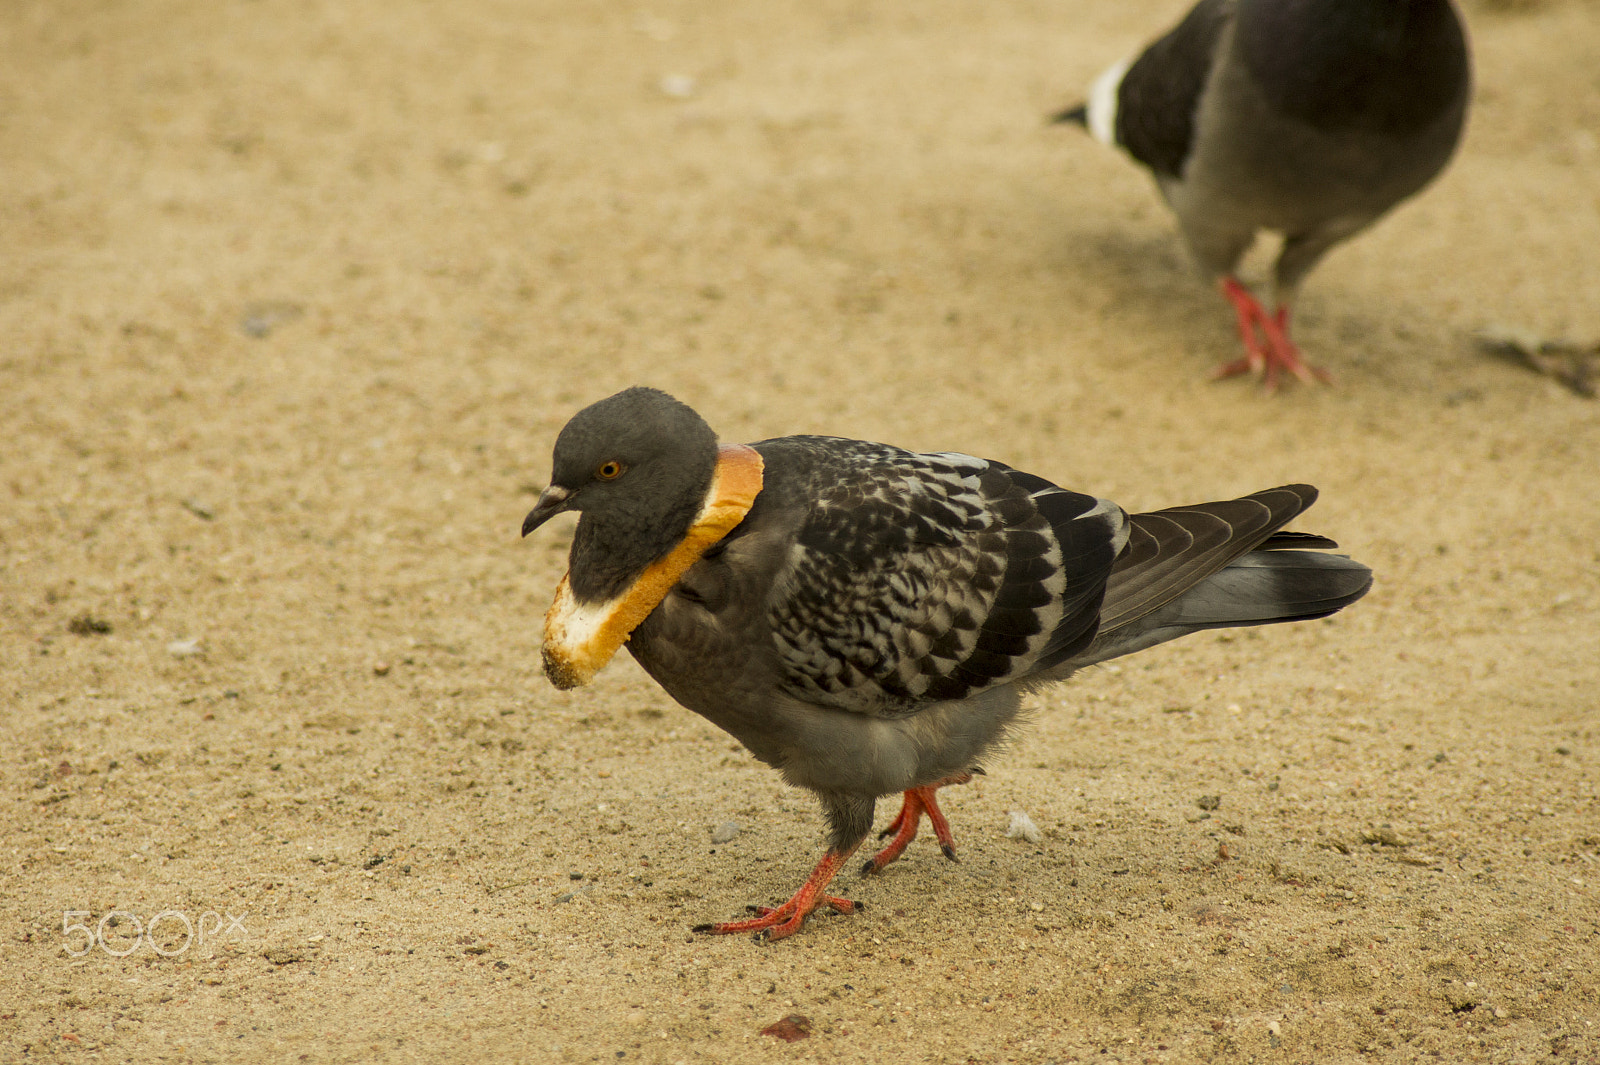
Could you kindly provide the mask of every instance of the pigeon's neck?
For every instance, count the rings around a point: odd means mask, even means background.
[[[557,688],[568,689],[586,683],[606,664],[634,630],[651,613],[683,575],[705,552],[734,529],[750,510],[763,485],[763,459],[754,449],[739,443],[719,446],[717,463],[702,507],[681,541],[665,555],[648,566],[615,596],[600,602],[579,601],[572,592],[570,573],[562,578],[546,618],[543,656],[546,675]]]
[[[1461,27],[1449,0],[1278,0],[1270,3],[1241,0],[1237,16],[1234,47],[1264,95],[1280,112],[1326,130],[1350,129],[1399,137],[1414,133],[1435,122],[1459,101],[1467,81],[1468,59]]]

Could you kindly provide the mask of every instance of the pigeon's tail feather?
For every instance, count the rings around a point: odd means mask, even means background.
[[[1315,502],[1317,490],[1308,485],[1286,485],[1234,499],[1130,515],[1130,540],[1108,579],[1100,626],[1102,632],[1116,631],[1163,607],[1239,557],[1257,549],[1276,550],[1280,547],[1313,547],[1332,542],[1302,534],[1281,532],[1285,525]]]
[[[1304,551],[1255,551],[1239,559],[1149,617],[1196,628],[1261,624],[1326,617],[1362,597],[1371,586],[1371,569],[1347,557]]]
[[[1287,485],[1236,499],[1132,515],[1130,539],[1107,584],[1098,633],[1089,647],[1071,657],[1074,668],[1106,660],[1205,629],[1306,620],[1329,615],[1363,596],[1372,582],[1369,568],[1348,558],[1318,552],[1338,545],[1329,538],[1282,529],[1316,500],[1316,490],[1309,485]]]
[[[1319,535],[1286,530],[1275,533],[1258,546],[1258,550],[1292,549],[1334,549],[1338,547],[1337,542]]]
[[[1347,557],[1302,550],[1272,548],[1252,551],[1225,566],[1156,610],[1113,629],[1103,630],[1083,653],[1075,658],[1075,667],[1115,658],[1204,629],[1248,626],[1307,620],[1328,616],[1361,598],[1371,588],[1371,569]]]
[[[1087,128],[1089,123],[1088,103],[1080,103],[1050,116],[1050,123],[1073,123]]]

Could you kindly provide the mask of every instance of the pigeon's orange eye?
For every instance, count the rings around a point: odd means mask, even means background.
[[[614,460],[608,460],[598,467],[595,475],[602,480],[612,480],[624,473],[624,467],[621,463]]]

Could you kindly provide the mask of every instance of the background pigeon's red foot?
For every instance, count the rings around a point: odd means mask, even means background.
[[[755,907],[757,917],[745,920],[694,926],[692,930],[698,933],[720,935],[748,932],[758,933],[758,938],[773,940],[785,938],[800,930],[811,913],[824,904],[842,914],[852,914],[863,910],[864,906],[851,900],[825,894],[824,890],[833,877],[856,850],[856,845],[842,851],[830,850],[825,854],[801,888],[786,902],[775,908]]]
[[[932,785],[905,791],[902,808],[898,815],[881,834],[880,838],[893,835],[891,842],[863,866],[862,875],[878,872],[899,857],[909,843],[916,837],[922,815],[926,813],[946,858],[958,861],[953,844],[953,836],[947,820],[938,806],[935,795],[937,788],[966,783],[971,780],[971,773],[953,776]]]
[[[1285,305],[1269,315],[1254,296],[1232,276],[1223,279],[1220,286],[1224,296],[1234,308],[1239,332],[1246,353],[1243,358],[1224,364],[1214,373],[1217,379],[1244,374],[1261,374],[1268,392],[1275,391],[1280,384],[1280,376],[1285,370],[1308,384],[1318,382],[1332,384],[1331,374],[1303,362],[1297,347],[1288,336],[1288,309]]]

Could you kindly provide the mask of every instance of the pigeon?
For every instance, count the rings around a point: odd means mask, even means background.
[[[1235,312],[1246,355],[1219,368],[1217,377],[1260,372],[1271,391],[1284,370],[1305,382],[1331,378],[1303,361],[1289,334],[1291,308],[1302,280],[1329,249],[1365,228],[1440,174],[1460,139],[1471,93],[1471,63],[1463,26],[1451,0],[1201,0],[1173,30],[1140,53],[1109,68],[1093,84],[1087,102],[1052,117],[1082,125],[1099,141],[1123,149],[1152,172],[1197,265],[1218,284]],[[1271,314],[1234,274],[1259,229],[1279,232],[1284,241],[1275,265]]]
[[[883,833],[891,841],[862,868],[878,872],[905,851],[926,815],[946,857],[956,858],[951,830],[935,796],[939,788],[967,782],[1017,732],[1025,693],[1084,668],[1201,630],[1324,618],[1365,595],[1372,573],[1323,537],[1283,529],[1317,498],[1310,485],[1286,485],[1236,499],[1131,515],[1109,500],[1075,492],[1005,464],[955,452],[921,453],[862,440],[806,435],[721,445],[701,415],[662,391],[635,386],[580,410],[561,430],[554,445],[552,478],[522,526],[525,537],[560,512],[578,511],[567,568],[546,618],[542,651],[545,674],[561,690],[588,683],[622,645],[674,700],[726,731],[788,782],[818,795],[829,827],[826,852],[794,896],[747,919],[698,926],[694,931],[782,940],[824,904],[846,915],[863,907],[826,890],[869,834],[879,797],[901,795],[901,812]]]

